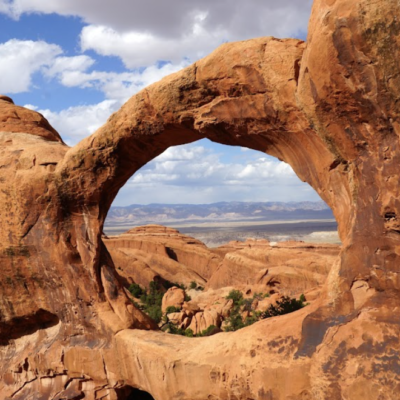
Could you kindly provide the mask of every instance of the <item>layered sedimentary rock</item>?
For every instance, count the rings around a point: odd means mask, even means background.
[[[180,234],[177,230],[157,225],[147,225],[140,227],[134,228],[121,235],[107,238],[104,241],[118,269],[119,274],[131,277],[137,283],[147,287],[152,280],[158,276],[169,281],[183,283],[187,285],[194,281],[201,285],[205,283],[215,271],[221,261],[221,257],[213,253],[200,241],[188,236]]]
[[[392,399],[399,386],[400,328],[397,316],[400,284],[399,197],[400,72],[399,57],[400,8],[397,0],[314,0],[307,41],[260,38],[222,46],[209,56],[136,94],[93,135],[72,148],[67,147],[42,116],[14,105],[8,97],[0,97],[0,244],[0,338],[0,391],[2,398],[107,399],[124,398],[126,385],[147,390],[158,400],[183,399]],[[330,273],[324,292],[313,306],[296,313],[263,321],[241,331],[197,339],[183,338],[140,330],[154,328],[151,322],[132,305],[121,284],[101,236],[104,219],[117,192],[135,171],[170,146],[206,138],[223,144],[244,146],[271,154],[289,163],[301,179],[309,183],[331,207],[338,222],[343,248]]]
[[[315,245],[298,242],[285,242],[271,246],[263,240],[259,241],[249,240],[243,243],[234,242],[217,249],[218,253],[226,253],[218,269],[211,277],[207,283],[206,288],[216,289],[231,286],[252,289],[253,293],[257,291],[268,293],[276,291],[286,295],[293,296],[313,290],[324,283],[331,268],[335,263],[340,250],[339,245]]]

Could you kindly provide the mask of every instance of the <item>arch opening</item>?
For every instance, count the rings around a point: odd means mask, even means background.
[[[225,235],[226,241],[235,240],[243,240],[247,237],[262,238],[277,241],[292,239],[320,242],[324,240],[336,243],[341,243],[335,232],[337,225],[331,210],[312,187],[299,179],[289,165],[266,153],[242,147],[222,145],[203,139],[188,145],[179,145],[171,147],[136,172],[120,191],[109,211],[104,230],[106,234],[115,235],[137,226],[149,224],[159,224],[179,229],[184,233],[192,234],[201,240],[205,238],[208,232],[223,230],[230,233]],[[217,244],[223,244],[223,237]],[[235,229],[238,235],[233,234]]]
[[[224,331],[235,330],[285,310],[267,312],[268,305],[257,307],[263,298],[274,298],[272,305],[281,303],[293,312],[315,298],[315,291],[320,290],[340,250],[339,246],[297,245],[290,244],[277,246],[275,242],[293,239],[316,239],[311,235],[322,226],[336,229],[336,222],[328,206],[318,203],[320,209],[312,210],[312,201],[296,212],[292,204],[284,208],[285,202],[264,203],[270,206],[262,209],[263,202],[228,204],[227,209],[218,216],[218,204],[198,205],[198,216],[181,194],[176,196],[181,204],[176,206],[169,204],[141,206],[137,204],[125,208],[111,209],[112,216],[118,223],[114,231],[106,224],[104,241],[124,285],[132,294],[135,305],[156,322],[163,332],[189,336],[206,336]],[[229,165],[232,157],[243,156],[242,160],[235,165],[236,170],[227,172],[226,179],[242,174],[242,180],[233,181],[233,186],[248,183],[250,196],[258,188],[274,181],[288,179],[292,188],[292,198],[299,192],[299,188],[312,188],[306,183],[301,182],[288,165],[261,152],[250,154],[237,148],[232,149],[234,154],[215,157],[216,153],[208,152],[198,144],[215,145],[197,141],[187,146],[173,146],[142,168],[134,175],[131,187],[134,191],[140,183],[147,192],[155,179],[154,191],[150,192],[148,199],[165,199],[164,192],[174,179],[180,182],[182,187],[191,183],[181,178],[200,170],[208,172],[211,165],[218,172],[228,169],[222,160],[226,158]],[[226,301],[228,293],[223,292],[228,287],[240,293],[247,308],[242,310],[243,303],[238,303],[237,312],[247,312],[249,317],[239,316],[236,322],[232,322],[231,311],[218,310],[214,319],[206,318],[209,288],[219,293],[213,303],[220,304]],[[229,213],[232,218],[231,237],[222,236],[222,242],[209,244],[201,236],[205,229],[199,231],[199,226],[209,222],[209,231],[221,236],[222,231],[227,230]],[[164,298],[173,286],[183,289],[182,299],[170,304]],[[187,313],[184,307],[189,307],[199,301],[203,304],[195,310],[204,316],[203,322],[197,321],[193,313]],[[246,226],[245,214],[232,217],[234,207],[244,209],[247,213],[247,229],[243,229],[239,238],[237,231]],[[274,225],[270,219],[263,225],[262,220],[267,215],[271,218],[275,213],[280,215]],[[235,251],[243,258],[236,262],[229,259],[229,254]],[[193,230],[185,229],[182,223],[185,219]],[[271,233],[275,230],[287,231],[287,235]],[[249,253],[244,247],[254,248],[255,255]],[[223,179],[213,183],[218,187],[223,185]],[[151,225],[140,227],[149,223],[168,226],[172,228]],[[203,173],[199,173],[198,180],[206,180]],[[310,200],[318,198],[317,193],[312,192]],[[329,241],[328,236],[322,236],[320,242]],[[315,221],[305,221],[314,213]],[[216,215],[220,224],[219,229],[215,227]],[[255,237],[252,242],[244,242],[249,237]],[[228,243],[240,239],[242,244]],[[282,221],[285,213],[291,215]],[[218,145],[217,150],[228,147]],[[288,306],[291,300],[294,308]],[[179,211],[183,219],[179,221]],[[213,179],[209,173],[208,181]]]

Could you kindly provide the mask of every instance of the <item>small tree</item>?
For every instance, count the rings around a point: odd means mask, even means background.
[[[137,284],[136,283],[132,283],[129,287],[128,289],[131,294],[136,298],[140,298],[144,293],[143,289]]]
[[[180,312],[181,310],[180,308],[173,306],[168,306],[166,310],[166,314],[174,313],[176,312]]]
[[[266,311],[262,313],[261,318],[268,318],[276,316],[283,315],[299,310],[306,305],[300,300],[286,296],[277,301],[275,306],[272,303]]]
[[[193,280],[190,284],[189,288],[192,289],[196,289],[197,287],[197,283],[194,281]]]
[[[227,299],[232,299],[233,301],[234,306],[237,306],[242,304],[243,298],[243,293],[238,290],[231,290],[226,298]]]

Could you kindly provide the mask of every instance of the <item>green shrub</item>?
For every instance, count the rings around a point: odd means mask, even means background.
[[[306,298],[304,294],[301,294],[299,300],[304,303],[306,302]]]
[[[252,311],[252,307],[254,299],[252,298],[248,298],[243,300],[243,311],[247,311],[250,312]]]
[[[142,304],[142,310],[151,318],[157,323],[161,322],[162,314],[161,305],[162,301],[163,293],[162,289],[159,283],[155,281],[151,281],[149,285],[149,292],[144,290],[142,295],[140,296],[140,300]]]
[[[275,305],[271,304],[267,310],[262,313],[261,318],[263,319],[286,314],[296,311],[304,307],[305,305],[301,299],[299,300],[285,296],[280,301],[279,299]]]
[[[161,321],[162,315],[161,307],[157,305],[153,305],[146,308],[146,311],[150,318],[151,318],[157,323],[159,323]]]
[[[167,306],[166,313],[167,314],[173,313],[177,312],[180,312],[181,310],[180,308],[173,306],[169,306],[168,308]]]
[[[208,328],[200,332],[196,335],[196,337],[200,337],[211,336],[211,335],[216,333],[220,330],[214,325],[210,325]]]
[[[269,296],[262,293],[257,293],[251,298],[244,299],[242,293],[237,290],[232,290],[227,297],[227,299],[232,299],[234,304],[234,305],[229,316],[226,320],[227,324],[224,331],[234,331],[253,324],[261,319],[263,319],[275,316],[282,315],[296,311],[304,307],[305,296],[301,295],[299,300],[285,296],[274,305],[270,305],[265,312],[254,311],[252,307],[254,299],[260,300]],[[243,320],[241,313],[246,310],[250,315]]]
[[[194,337],[194,334],[192,329],[189,328],[184,331],[184,335],[188,337]]]
[[[240,312],[240,308],[236,310],[232,310],[232,311],[230,315],[227,319],[228,324],[225,328],[225,332],[235,331],[244,327],[245,325],[243,321],[242,317],[239,312]]]
[[[197,287],[197,283],[194,281],[193,280],[190,284],[189,288],[192,289],[196,289]]]
[[[189,337],[194,337],[194,333],[193,333],[192,329],[186,329],[186,330],[176,327],[174,324],[170,323],[163,329],[168,331],[168,333],[178,335]]]
[[[269,293],[265,293],[265,294],[261,292],[260,293],[256,293],[253,295],[253,299],[262,300],[265,298],[271,297]]]
[[[130,285],[128,289],[131,294],[136,298],[140,298],[144,293],[143,289],[138,285],[138,284],[134,283]]]
[[[175,282],[176,283],[167,280],[163,280],[162,282],[162,286],[167,290],[171,288],[172,287],[177,287],[183,289],[181,290],[185,290],[187,289],[185,285],[184,284],[180,284]]]
[[[233,301],[234,306],[236,306],[241,305],[241,304],[243,300],[243,293],[238,290],[231,290],[226,298],[227,299],[232,299]]]
[[[186,302],[187,302],[191,301],[191,297],[185,293],[184,300]]]

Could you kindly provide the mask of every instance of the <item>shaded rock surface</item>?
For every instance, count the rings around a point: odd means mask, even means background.
[[[144,389],[158,400],[199,399],[392,399],[399,386],[400,325],[397,317],[400,295],[400,198],[399,194],[400,76],[400,8],[397,0],[314,0],[306,43],[292,39],[262,38],[224,45],[207,57],[136,94],[94,134],[70,149],[41,115],[17,106],[4,97],[0,98],[0,300],[0,392],[3,399],[45,398],[50,399],[113,399],[127,386]],[[133,306],[124,290],[101,235],[106,214],[119,189],[139,168],[171,146],[191,142],[203,138],[229,145],[239,145],[268,153],[289,163],[301,180],[309,183],[334,212],[343,247],[330,272],[325,287],[313,305],[295,313],[262,321],[241,331],[193,339],[142,331],[154,328],[150,320]]]

